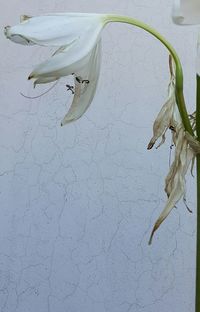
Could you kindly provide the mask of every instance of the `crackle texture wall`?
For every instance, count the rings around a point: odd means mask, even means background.
[[[47,86],[40,86],[33,90],[32,83],[26,80],[34,65],[45,59],[52,52],[48,48],[28,47],[13,44],[0,33],[0,77],[1,81],[0,92],[0,231],[0,312],[151,312],[156,311],[169,312],[194,312],[195,256],[195,180],[189,174],[187,184],[187,202],[194,214],[189,213],[181,201],[156,233],[152,246],[148,246],[148,240],[153,224],[163,208],[166,198],[163,190],[164,182],[169,166],[171,137],[159,150],[146,151],[146,147],[152,134],[152,123],[167,94],[168,75],[168,54],[160,44],[146,33],[127,25],[114,24],[108,26],[102,33],[103,49],[101,74],[97,92],[92,104],[86,114],[78,121],[61,128],[60,122],[70,105],[73,97],[64,86],[72,80],[68,78],[60,80],[56,87],[42,97],[35,99],[24,98],[20,92],[32,97],[46,91]],[[195,52],[197,29],[173,26],[170,17],[172,1],[159,0],[100,0],[28,0],[1,0],[1,27],[18,23],[20,14],[35,15],[52,12],[104,12],[126,14],[142,20],[156,28],[175,45],[184,66],[186,99],[191,113],[194,109],[195,79]]]

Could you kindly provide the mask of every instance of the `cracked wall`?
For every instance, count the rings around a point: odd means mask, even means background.
[[[60,123],[73,98],[64,85],[70,82],[70,78],[61,79],[56,87],[44,96],[34,100],[25,98],[19,92],[34,97],[47,89],[42,85],[34,90],[27,78],[34,65],[45,59],[51,53],[50,49],[16,45],[6,40],[1,32],[0,62],[1,66],[0,152],[0,312],[113,312],[194,311],[195,253],[195,180],[188,175],[187,188],[187,201],[194,214],[189,214],[183,203],[179,203],[155,235],[152,246],[147,245],[152,225],[163,208],[166,198],[163,190],[164,180],[168,170],[170,154],[170,139],[158,150],[146,151],[147,145],[152,133],[152,123],[167,94],[168,74],[168,54],[155,39],[138,29],[125,25],[115,24],[107,27],[103,32],[103,50],[101,74],[97,92],[92,104],[86,114],[78,121],[61,128]],[[26,2],[21,0],[1,2],[1,27],[18,23],[20,14],[40,15],[49,12],[104,12],[126,14],[142,20],[156,28],[174,44],[184,65],[186,98],[191,112],[194,108],[196,28],[180,28],[172,24],[170,17],[172,1],[153,1],[141,0],[111,1],[84,0],[64,1],[30,0]]]

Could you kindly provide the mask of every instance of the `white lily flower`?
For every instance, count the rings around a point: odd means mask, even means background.
[[[75,96],[69,111],[63,120],[62,125],[81,117],[91,103],[95,93],[100,70],[100,56],[101,52],[100,35],[102,30],[106,23],[106,15],[100,14],[64,13],[46,15],[37,17],[21,16],[21,24],[11,27],[9,26],[5,27],[5,34],[8,39],[17,43],[28,45],[34,44],[51,47],[58,47],[52,57],[44,62],[36,66],[27,79],[35,79],[34,83],[34,87],[38,84],[48,83],[59,79],[59,78],[73,74],[75,78],[75,89],[69,88]]]
[[[91,51],[99,40],[101,31],[105,25],[105,15],[99,14],[64,13],[59,13],[61,14],[47,15],[36,17],[27,17],[22,19],[23,21],[19,25],[11,27],[9,26],[5,27],[5,33],[6,37],[15,42],[22,44],[35,44],[45,46],[52,46],[59,47],[58,51],[48,60],[38,65],[28,78],[51,77],[58,78],[62,76],[66,76],[83,68],[88,63]]]
[[[198,0],[174,0],[174,2],[172,12],[172,18],[175,24],[184,25],[199,24],[200,22],[200,1]]]

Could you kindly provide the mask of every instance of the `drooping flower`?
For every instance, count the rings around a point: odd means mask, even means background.
[[[172,12],[172,18],[174,22],[174,23],[182,25],[198,24],[200,23],[200,1],[198,0],[174,0],[174,2]]]
[[[165,191],[167,195],[167,201],[163,210],[156,222],[154,226],[150,237],[149,244],[151,244],[153,236],[155,232],[166,218],[177,203],[181,198],[185,198],[186,186],[185,177],[187,173],[188,169],[196,154],[200,152],[200,145],[192,136],[185,132],[180,115],[176,102],[175,93],[175,78],[172,74],[168,90],[168,99],[161,109],[154,123],[153,128],[153,137],[148,145],[148,149],[151,149],[158,138],[162,136],[163,137],[162,144],[164,141],[165,133],[167,129],[171,129],[172,135],[172,140],[175,147],[175,152],[174,159],[169,169],[169,171],[165,180]],[[196,117],[192,116],[194,120],[193,124],[193,128],[195,128],[195,118]]]
[[[94,96],[99,76],[100,68],[100,60],[101,50],[100,35],[102,30],[105,25],[105,15],[101,14],[64,13],[63,13],[58,14],[48,15],[35,17],[25,16],[21,16],[21,24],[11,27],[9,26],[5,27],[5,34],[7,38],[16,43],[27,45],[31,45],[35,44],[50,47],[58,47],[51,58],[36,66],[27,79],[34,79],[34,87],[38,84],[50,83],[59,79],[59,78],[73,74],[74,75],[75,87],[69,87],[74,95],[73,101],[69,111],[61,123],[63,125],[69,122],[80,118],[90,104]]]
[[[177,132],[174,137],[176,137],[174,142],[175,146],[175,155],[174,160],[171,165],[167,176],[165,180],[165,191],[168,197],[167,201],[163,210],[156,222],[153,228],[149,242],[151,244],[154,233],[159,227],[169,214],[176,204],[180,199],[185,197],[186,187],[185,177],[187,173],[189,165],[190,165],[195,155],[193,150],[188,143],[188,141],[185,135],[185,132],[183,127],[179,125],[176,129]]]

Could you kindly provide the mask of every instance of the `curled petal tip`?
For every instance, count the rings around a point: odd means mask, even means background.
[[[5,26],[4,29],[4,35],[8,38],[9,37],[8,32],[11,27],[12,26],[7,25],[9,26]]]
[[[156,222],[151,233],[150,238],[148,244],[149,245],[153,244],[152,243],[153,237],[155,232],[159,227],[160,223],[161,222],[157,223],[159,222]]]
[[[148,245],[151,245],[152,244],[153,236],[155,231],[153,230],[150,237],[149,242],[148,240]]]
[[[25,15],[21,15],[20,17],[20,21],[21,23],[33,17],[31,16]]]
[[[147,150],[149,150],[153,148],[154,144],[155,143],[150,142],[147,147]]]
[[[27,79],[30,80],[35,77],[34,76],[33,74],[32,74],[30,74]]]

